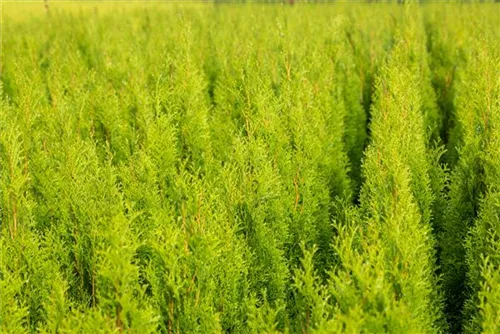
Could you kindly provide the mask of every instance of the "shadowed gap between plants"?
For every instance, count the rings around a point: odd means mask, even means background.
[[[431,82],[435,93],[437,105],[442,118],[442,123],[440,129],[440,139],[446,150],[441,157],[440,162],[447,165],[452,169],[458,161],[458,151],[451,145],[456,145],[458,140],[456,130],[455,107],[454,101],[455,97],[455,77],[457,66],[454,61],[446,51],[442,41],[439,41],[434,28],[430,22],[425,21],[426,42],[426,46],[429,57],[429,65],[431,73]]]

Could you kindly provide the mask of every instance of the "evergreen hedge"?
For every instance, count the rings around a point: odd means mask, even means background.
[[[498,332],[499,314],[499,149],[500,33],[496,5],[306,5],[110,3],[40,3],[2,4],[0,147],[0,249],[0,331],[7,333],[87,333],[91,332],[180,333],[395,333]]]

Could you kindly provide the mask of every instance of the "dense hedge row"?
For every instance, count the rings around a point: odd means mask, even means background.
[[[463,113],[460,118],[463,122],[464,142],[464,152],[468,145],[475,147],[479,146],[481,153],[477,158],[481,167],[477,179],[481,180],[481,188],[482,192],[474,223],[467,237],[465,262],[467,266],[467,300],[465,306],[465,327],[468,332],[473,333],[480,331],[491,333],[499,331],[500,317],[500,292],[498,288],[500,281],[500,204],[499,199],[500,169],[500,57],[498,36],[493,37],[482,35],[474,43],[480,52],[473,53],[463,75],[470,80],[464,80],[464,84],[461,88],[463,99],[459,105]],[[477,129],[471,128],[472,123]],[[475,130],[476,134],[471,133]]]
[[[424,40],[414,37],[418,30],[419,17],[414,18],[406,11],[401,25],[396,29],[395,44],[375,83],[375,95],[372,107],[371,144],[366,150],[363,169],[366,180],[361,191],[360,216],[345,227],[341,227],[336,249],[342,260],[342,266],[335,272],[333,287],[335,298],[344,314],[347,332],[442,332],[446,327],[442,311],[442,298],[437,286],[434,258],[434,239],[431,232],[431,211],[433,196],[429,171],[432,166],[427,153],[426,117],[431,111],[426,109],[426,91],[420,75],[425,70],[424,63],[418,62]]]
[[[3,4],[0,135],[1,192],[0,329],[4,333],[51,332],[275,333],[390,332],[395,333],[498,332],[500,320],[500,190],[498,180],[500,176],[500,30],[497,6],[398,6],[386,4],[347,6],[97,4],[76,5],[51,3],[48,7],[38,4]],[[445,9],[455,14],[443,20]]]

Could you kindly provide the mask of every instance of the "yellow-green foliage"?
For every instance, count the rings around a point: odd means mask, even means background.
[[[498,5],[305,4],[139,3],[120,2],[66,3],[48,1],[28,3],[2,3],[0,146],[0,248],[0,332],[5,333],[222,333],[385,333],[498,332],[500,308],[499,240],[500,70]]]
[[[465,246],[466,256],[465,260],[468,270],[467,274],[468,298],[465,305],[466,323],[466,331],[470,333],[482,332],[493,333],[500,331],[500,291],[498,287],[500,283],[500,204],[499,200],[500,190],[500,165],[499,161],[500,153],[500,60],[499,43],[497,38],[489,35],[482,35],[473,43],[479,51],[473,53],[467,67],[464,71],[464,77],[471,78],[464,83],[463,92],[462,108],[472,111],[470,115],[471,119],[465,119],[469,123],[475,124],[477,135],[470,134],[470,129],[464,128],[466,143],[475,143],[481,148],[477,158],[481,167],[482,193],[474,221]]]
[[[420,81],[421,65],[413,62],[414,50],[423,43],[417,39],[411,39],[415,32],[415,20],[406,12],[396,34],[395,44],[380,72],[376,82],[375,95],[372,109],[371,142],[366,152],[363,167],[365,182],[361,191],[359,218],[348,218],[346,228],[340,226],[336,249],[342,265],[332,275],[331,287],[333,296],[341,312],[340,318],[348,332],[423,332],[441,332],[446,328],[441,307],[442,300],[436,286],[437,279],[434,273],[434,243],[430,227],[430,210],[433,199],[428,172],[430,167],[426,151],[426,135],[424,118],[421,111],[425,101]]]

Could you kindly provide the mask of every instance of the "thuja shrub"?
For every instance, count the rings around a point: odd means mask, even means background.
[[[347,42],[345,21],[338,18],[331,27],[328,14],[323,16],[320,26],[307,23],[298,12],[276,10],[267,14],[260,8],[249,8],[261,23],[258,35],[252,31],[254,21],[238,20],[208,8],[163,9],[161,13],[137,10],[132,6],[115,17],[107,10],[75,13],[51,11],[42,30],[29,25],[20,39],[10,38],[3,44],[16,51],[16,58],[5,54],[6,68],[2,81],[2,163],[9,175],[2,179],[2,301],[2,330],[60,331],[213,332],[229,331],[248,332],[300,330],[305,293],[296,293],[291,283],[302,279],[292,277],[304,261],[300,243],[306,249],[318,245],[314,260],[322,281],[334,261],[330,244],[333,234],[329,219],[337,213],[333,202],[342,199],[350,203],[353,196],[346,145],[360,153],[362,146],[350,143],[364,124],[357,78],[348,79],[355,69]],[[210,32],[212,43],[195,43],[208,34],[203,28],[209,25],[200,13],[211,15],[215,26],[235,25],[235,29],[222,29]],[[128,22],[130,29],[119,29],[118,16]],[[229,8],[226,12],[245,17],[245,12]],[[312,35],[310,48],[298,42]],[[231,46],[238,45],[247,57],[242,58]],[[350,124],[350,139],[346,138],[345,124]],[[350,109],[358,115],[350,122]],[[15,72],[16,66],[23,69],[20,75]]]
[[[500,165],[498,161],[500,142],[500,78],[498,74],[500,70],[499,54],[496,41],[490,40],[490,36],[486,35],[475,43],[482,51],[473,53],[464,74],[471,79],[464,82],[460,107],[466,108],[474,113],[474,117],[464,118],[469,127],[481,132],[479,143],[481,147],[480,159],[482,167],[483,192],[478,200],[477,217],[471,224],[465,245],[465,263],[467,267],[466,296],[464,311],[464,328],[466,332],[473,333],[479,332],[492,333],[499,331],[500,299],[499,283],[500,245],[499,241],[500,229],[500,215],[499,188]],[[465,138],[470,140],[471,135],[464,125]]]
[[[447,149],[442,158],[450,168],[453,168],[458,158],[458,152],[456,147],[458,138],[455,129],[456,125],[455,98],[457,81],[457,72],[461,66],[465,63],[465,51],[467,47],[467,34],[463,33],[466,28],[467,16],[462,13],[460,9],[455,6],[448,6],[444,12],[438,7],[431,7],[424,11],[425,17],[425,28],[427,36],[427,45],[429,56],[430,77],[436,94],[437,105],[440,110],[442,118],[442,126],[440,130],[440,139]]]
[[[8,333],[37,332],[239,333],[316,332],[446,332],[436,262],[433,231],[441,236],[443,275],[448,288],[449,305],[453,304],[454,288],[466,286],[466,330],[495,332],[498,299],[497,148],[498,66],[496,17],[472,6],[469,15],[457,6],[458,19],[443,27],[434,15],[438,7],[313,5],[139,4],[79,4],[43,3],[3,5],[1,71],[0,160],[1,253],[0,262],[0,331]],[[456,39],[462,42],[464,68],[451,94],[439,95],[450,66],[446,54]],[[450,181],[439,163],[446,131],[454,131],[448,147],[460,146],[460,160]],[[443,111],[435,106],[437,101],[452,102],[456,124],[449,130]],[[487,22],[478,33],[472,31],[474,12]],[[445,184],[451,184],[445,223],[439,211],[447,200]],[[459,217],[470,217],[471,231],[453,223]],[[477,36],[490,36],[470,50],[466,45]],[[425,27],[421,10],[432,16]],[[459,319],[453,307],[449,319]],[[430,76],[436,77],[433,93]]]
[[[370,11],[363,10],[363,7],[355,6],[346,6],[347,35],[349,43],[352,48],[357,71],[360,78],[363,94],[362,99],[365,112],[369,114],[373,96],[375,78],[381,65],[383,65],[394,43],[394,30],[401,18],[399,8],[388,4],[380,4],[382,5],[372,7]]]
[[[299,265],[302,253],[298,245],[302,243],[322,245],[315,260],[323,270],[331,263],[329,244],[333,233],[329,224],[332,211],[331,202],[337,197],[351,199],[351,186],[347,174],[348,158],[344,151],[344,123],[346,115],[344,100],[344,69],[340,67],[345,60],[343,53],[333,49],[324,55],[320,51],[324,46],[324,39],[316,26],[305,22],[301,25],[283,22],[288,17],[280,14],[275,28],[278,34],[266,29],[258,38],[270,41],[280,49],[279,53],[271,52],[252,36],[240,47],[247,56],[243,61],[240,57],[229,57],[230,63],[220,67],[214,91],[215,117],[222,117],[225,113],[232,115],[233,123],[226,123],[227,129],[236,134],[232,137],[217,133],[217,141],[229,140],[234,148],[232,154],[224,156],[224,170],[232,171],[230,199],[237,225],[252,252],[249,281],[251,291],[249,323],[256,330],[293,328],[300,331],[298,295],[293,295],[290,286],[291,270]],[[341,40],[345,37],[340,19],[327,31]],[[295,42],[305,34],[315,36],[307,48]],[[265,20],[262,25],[272,24]]]
[[[434,239],[431,233],[430,213],[433,196],[428,173],[429,165],[426,143],[427,137],[422,109],[423,99],[420,83],[420,68],[412,62],[412,31],[415,23],[404,21],[386,65],[381,69],[376,85],[375,101],[372,108],[371,141],[364,160],[363,171],[366,180],[362,188],[359,213],[348,217],[347,225],[340,225],[335,248],[341,263],[333,272],[329,287],[336,306],[336,316],[348,332],[366,331],[371,332],[393,331],[398,332],[443,332],[446,327],[441,307],[442,299],[435,271]]]
[[[441,262],[444,275],[443,283],[447,297],[447,311],[450,323],[459,329],[463,318],[463,305],[470,292],[467,288],[466,278],[468,269],[465,242],[469,233],[481,211],[481,201],[487,197],[491,184],[487,179],[486,169],[488,168],[485,152],[489,147],[494,127],[495,116],[491,116],[497,99],[497,76],[491,74],[497,71],[498,58],[485,41],[489,40],[484,29],[477,31],[475,36],[470,36],[469,45],[476,45],[482,49],[467,49],[466,58],[467,63],[458,72],[459,83],[456,89],[455,105],[457,124],[454,130],[458,139],[456,143],[459,154],[459,160],[451,175],[449,198],[444,217],[444,226],[440,242],[442,247]]]

